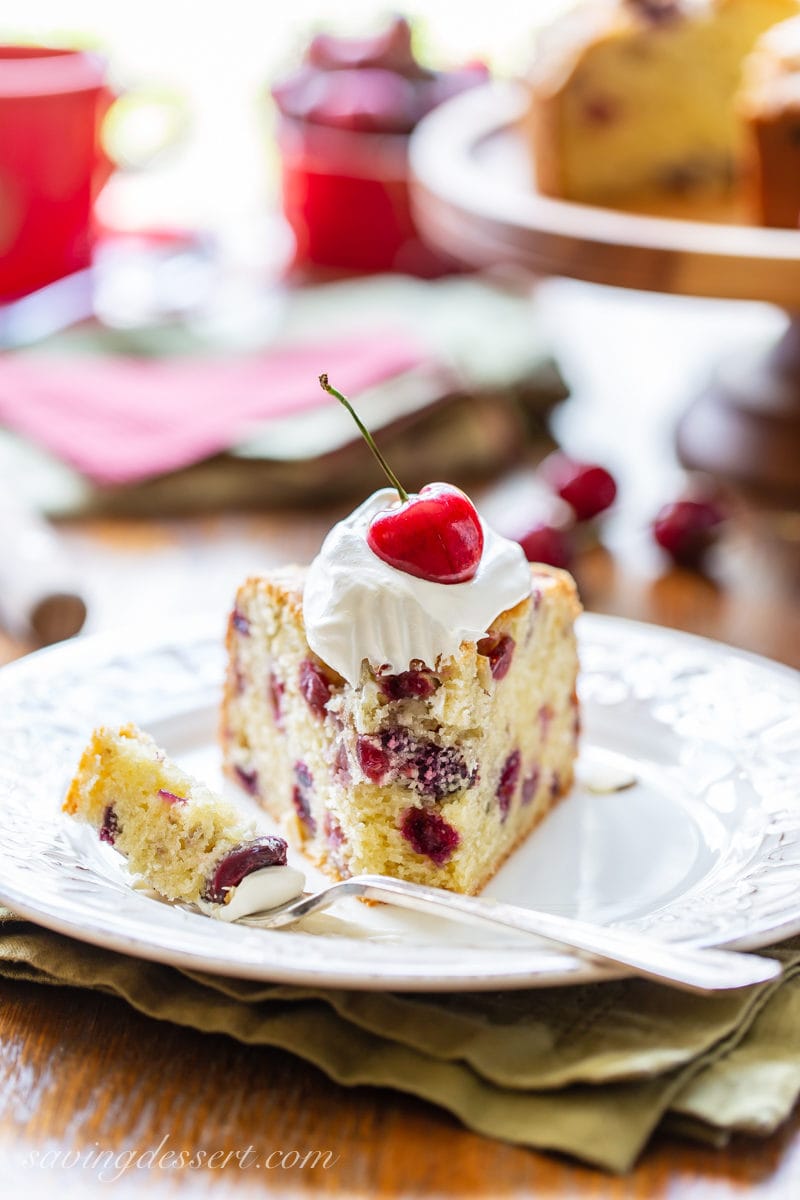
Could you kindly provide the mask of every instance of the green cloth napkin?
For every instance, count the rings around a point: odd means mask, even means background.
[[[256,354],[339,339],[385,339],[389,331],[423,353],[423,364],[376,384],[357,398],[366,405],[371,429],[380,433],[381,447],[408,488],[441,476],[465,484],[515,465],[526,448],[538,458],[552,447],[547,414],[569,394],[527,284],[513,288],[473,274],[428,281],[393,274],[294,287],[277,286],[242,299],[242,311],[216,305],[204,316],[117,328],[87,320],[22,350],[23,357],[47,364],[48,358],[178,360],[210,357],[244,365]],[[0,428],[0,474],[33,505],[58,518],[92,515],[142,515],[175,516],[216,511],[316,505],[359,500],[374,487],[374,462],[349,418],[334,405],[315,411],[310,425],[308,410],[269,419],[240,431],[227,451],[138,482],[108,486],[96,485],[36,442]],[[127,389],[133,386],[128,368],[123,367]]]
[[[713,1144],[723,1144],[734,1131],[768,1135],[787,1117],[800,1090],[800,939],[768,951],[786,966],[781,981],[742,991],[697,997],[635,979],[568,988],[481,994],[409,995],[353,992],[257,983],[174,969],[90,946],[34,926],[0,908],[0,976],[63,986],[96,988],[121,997],[144,1014],[207,1032],[224,1033],[246,1043],[278,1046],[311,1061],[339,1084],[392,1087],[441,1105],[478,1133],[534,1148],[563,1152],[613,1172],[629,1170],[659,1125]]]

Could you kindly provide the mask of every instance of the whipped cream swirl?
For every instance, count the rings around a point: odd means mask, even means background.
[[[387,564],[370,549],[365,536],[373,516],[397,503],[397,493],[389,487],[376,492],[355,511],[332,528],[308,571],[304,594],[304,615],[308,644],[316,654],[354,686],[359,682],[364,658],[376,670],[384,668],[394,674],[408,670],[415,659],[432,668],[439,657],[456,655],[462,641],[474,641],[484,636],[497,616],[527,598],[531,591],[530,569],[520,545],[497,534],[482,521],[485,545],[476,575],[466,583],[443,584],[418,578]]]

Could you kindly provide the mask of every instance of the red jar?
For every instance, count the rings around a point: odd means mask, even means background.
[[[283,209],[296,239],[295,267],[319,267],[361,272],[397,271],[431,278],[457,269],[457,264],[428,248],[419,237],[412,218],[408,177],[408,146],[411,130],[424,115],[448,96],[484,81],[488,72],[481,64],[450,73],[429,71],[414,59],[409,24],[400,18],[373,39],[338,39],[322,34],[311,42],[304,65],[272,89],[279,111],[277,135],[282,161]]]
[[[395,271],[431,278],[456,269],[456,264],[429,249],[418,236],[411,215],[408,179],[408,134],[360,133],[333,129],[283,116],[279,119],[278,140],[282,161],[283,210],[295,237],[295,267],[316,266],[363,272]]]
[[[24,294],[90,264],[93,230],[93,203],[112,166],[100,146],[100,123],[113,97],[107,84],[105,62],[91,53],[27,46],[0,46],[0,301]]]

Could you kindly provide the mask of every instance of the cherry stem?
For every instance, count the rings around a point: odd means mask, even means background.
[[[408,501],[409,496],[388,464],[378,447],[369,431],[359,417],[352,405],[345,396],[329,383],[327,374],[323,373],[319,377],[320,384],[324,391],[336,398],[349,412],[373,454],[392,485],[397,491],[402,502]]]

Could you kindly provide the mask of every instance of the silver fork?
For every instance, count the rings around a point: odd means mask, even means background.
[[[683,990],[702,993],[739,988],[772,980],[781,974],[781,964],[775,959],[739,952],[669,944],[638,934],[515,906],[485,898],[475,898],[387,877],[364,875],[336,883],[317,893],[310,893],[260,914],[240,918],[239,923],[265,929],[284,928],[315,912],[326,909],[343,897],[356,896],[418,911],[470,921],[481,921],[540,936],[598,962],[624,967],[633,974],[674,986]]]

